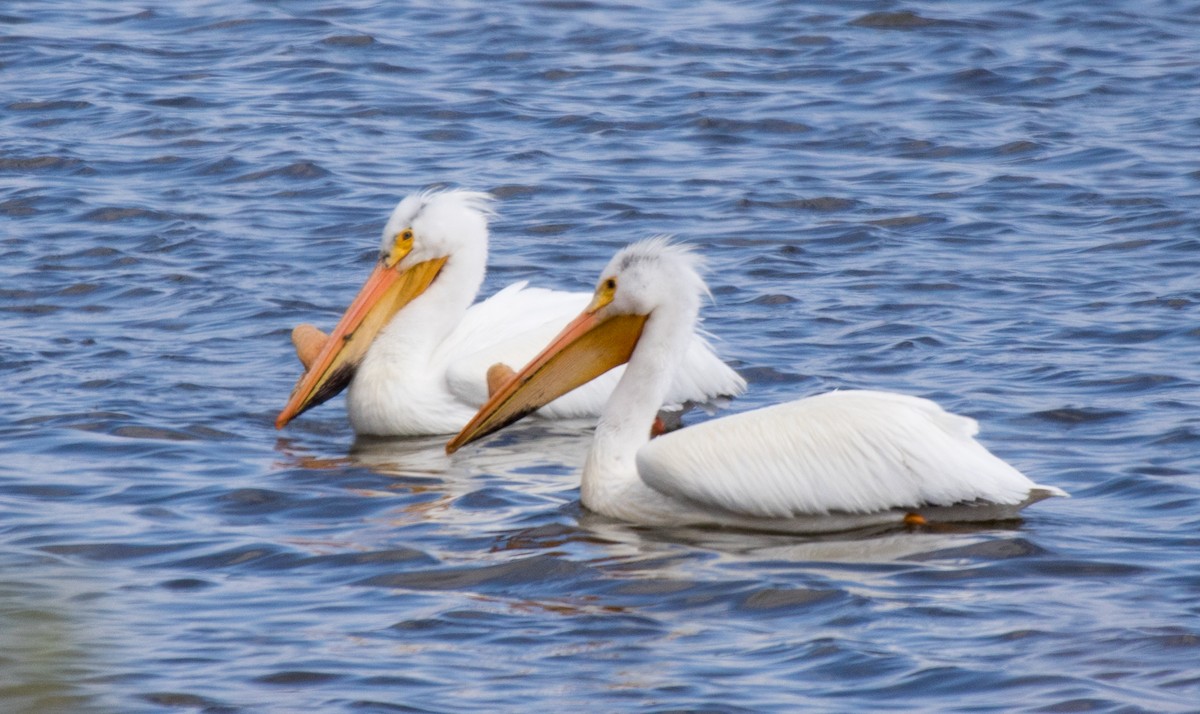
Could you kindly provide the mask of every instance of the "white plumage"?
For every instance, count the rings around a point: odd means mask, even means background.
[[[650,440],[649,426],[667,391],[667,382],[696,320],[704,284],[698,273],[698,256],[683,247],[654,239],[635,244],[617,254],[603,273],[592,304],[551,345],[496,395],[448,447],[449,451],[507,424],[538,403],[521,398],[525,391],[546,380],[569,386],[560,376],[580,357],[556,357],[570,353],[571,343],[621,316],[644,315],[644,322],[623,321],[639,331],[625,371],[603,411],[582,473],[581,500],[587,508],[616,518],[648,525],[717,525],[788,531],[827,531],[898,522],[915,513],[929,520],[991,520],[1014,517],[1021,508],[1046,497],[1067,495],[1057,488],[1037,485],[975,441],[975,420],[948,413],[929,399],[876,391],[838,391],[702,423]]]
[[[450,434],[459,429],[488,397],[487,369],[498,362],[515,367],[526,362],[588,302],[589,294],[530,288],[523,282],[508,286],[482,302],[472,304],[485,276],[488,245],[487,218],[491,215],[490,196],[476,191],[426,191],[407,197],[397,205],[383,231],[380,261],[385,271],[418,272],[425,266],[436,266],[426,287],[415,292],[369,339],[370,344],[352,369],[346,403],[349,420],[357,433],[375,435]],[[677,380],[665,397],[665,403],[708,402],[720,396],[734,396],[744,391],[745,382],[716,356],[705,339],[694,332],[687,344],[687,357]],[[538,413],[553,418],[596,416],[620,375],[610,373],[559,398]],[[303,402],[296,413],[313,405]]]
[[[882,504],[906,514],[940,506],[961,506],[966,513],[977,507],[979,518],[990,519],[1017,512],[995,506],[1024,506],[1038,488],[1016,469],[987,451],[974,437],[978,430],[974,420],[945,412],[933,401],[900,394],[854,390],[832,392],[703,423],[650,441],[637,451],[636,462],[640,478],[651,488],[677,498],[756,518],[773,519],[850,514],[864,515],[879,511]]]

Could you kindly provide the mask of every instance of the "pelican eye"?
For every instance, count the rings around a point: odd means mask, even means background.
[[[383,255],[384,260],[388,267],[393,267],[411,251],[413,242],[414,234],[411,228],[407,228],[394,235],[392,248]]]
[[[601,281],[596,289],[593,299],[587,309],[587,312],[594,312],[611,303],[614,298],[617,287],[617,282],[614,277],[610,277]]]

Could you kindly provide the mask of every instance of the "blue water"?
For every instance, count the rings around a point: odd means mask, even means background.
[[[212,2],[7,0],[0,11],[0,711],[22,712],[903,711],[1199,711],[1200,693],[1200,4],[1185,2],[664,2]],[[287,336],[298,321],[330,327],[366,275],[383,221],[399,196],[437,182],[493,191],[499,198],[487,291],[516,280],[586,290],[615,248],[653,233],[675,233],[708,256],[714,301],[704,311],[720,350],[752,383],[737,411],[839,387],[885,388],[925,396],[982,421],[984,443],[1037,480],[1074,494],[1029,508],[1022,523],[810,537],[633,528],[581,510],[577,491],[586,427],[529,423],[447,459],[438,439],[355,444],[339,398],[278,433],[271,424],[299,372]]]

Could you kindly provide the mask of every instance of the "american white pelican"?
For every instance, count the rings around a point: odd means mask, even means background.
[[[702,423],[649,440],[651,422],[667,394],[668,377],[679,362],[706,288],[698,272],[700,258],[690,250],[660,238],[641,241],[617,253],[603,273],[590,304],[533,360],[495,392],[479,412],[447,446],[449,452],[509,424],[592,375],[627,361],[627,368],[602,413],[582,472],[581,499],[583,506],[610,517],[645,525],[715,525],[792,532],[823,532],[900,522],[973,521],[1012,518],[1021,508],[1049,496],[1066,496],[1059,488],[1037,485],[975,441],[975,421],[948,413],[929,400],[899,394],[871,391],[837,391]]]
[[[379,262],[328,339],[311,326],[301,326],[294,334],[298,354],[307,367],[275,423],[281,428],[298,415],[349,387],[346,402],[349,419],[356,433],[375,435],[451,434],[460,429],[489,395],[487,375],[490,366],[524,364],[588,302],[589,294],[530,288],[523,281],[506,287],[485,301],[472,305],[485,274],[491,197],[484,193],[452,190],[420,192],[400,200],[383,230]],[[665,403],[708,402],[720,396],[735,396],[744,390],[744,380],[717,358],[704,338],[692,332],[686,339],[686,356],[664,397]],[[560,418],[596,416],[619,376],[609,374],[552,402],[539,412],[544,416]]]

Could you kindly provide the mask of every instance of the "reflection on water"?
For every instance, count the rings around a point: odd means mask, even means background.
[[[320,460],[298,457],[295,464],[307,469],[343,469],[351,463],[394,478],[388,491],[401,490],[427,498],[403,512],[423,518],[460,518],[445,512],[464,499],[475,507],[487,494],[489,510],[503,505],[503,495],[496,489],[483,488],[477,479],[501,476],[523,496],[539,493],[564,501],[559,510],[569,517],[551,527],[537,527],[505,534],[501,548],[511,551],[557,550],[572,539],[604,544],[607,558],[616,560],[654,557],[657,546],[672,550],[679,546],[758,559],[778,558],[793,561],[883,563],[931,554],[943,549],[961,548],[972,542],[971,533],[986,533],[992,538],[1003,522],[980,525],[942,524],[914,527],[882,527],[803,537],[729,529],[697,528],[654,529],[638,527],[587,511],[578,504],[578,465],[583,463],[593,433],[586,423],[535,423],[511,429],[505,438],[495,438],[484,448],[471,448],[447,457],[444,448],[447,437],[357,438],[346,458]],[[355,491],[369,497],[371,492]]]
[[[592,425],[586,419],[551,422],[532,418],[519,432],[500,436],[489,442],[489,448],[457,452],[453,455],[445,454],[445,446],[451,436],[408,437],[402,438],[357,437],[350,449],[350,459],[377,470],[399,474],[438,473],[488,473],[512,471],[519,473],[523,470],[535,473],[549,468],[561,472],[574,472],[569,465],[582,463],[590,443]]]
[[[96,585],[86,580],[83,573],[55,564],[48,558],[41,559],[4,557],[1,562],[4,575],[0,579],[0,641],[4,645],[0,657],[0,701],[6,711],[34,712],[99,711],[97,699],[80,683],[105,672],[107,661],[97,644],[95,623],[91,621],[88,604],[94,594],[88,590]]]

